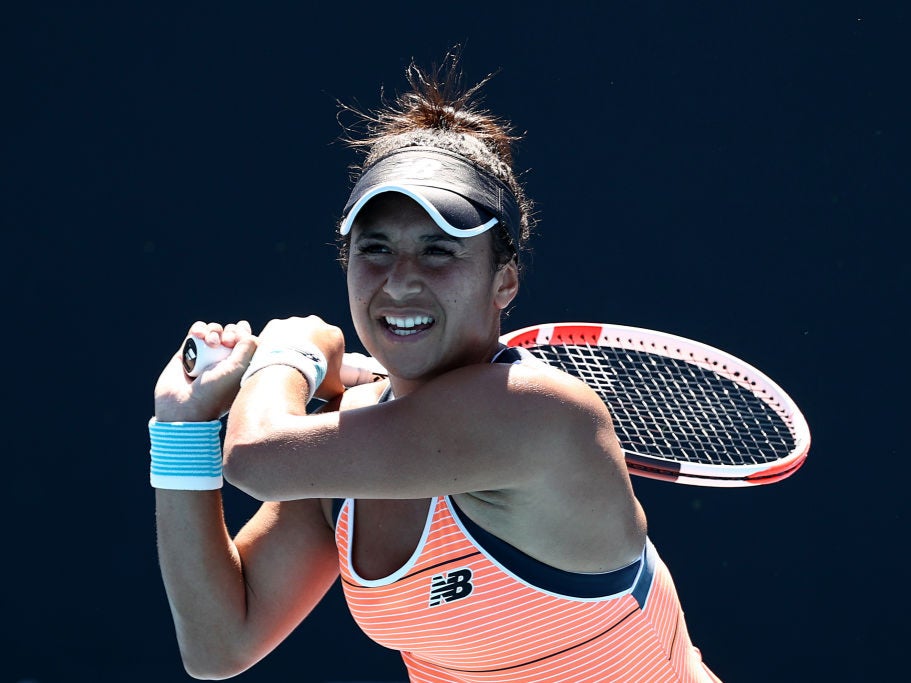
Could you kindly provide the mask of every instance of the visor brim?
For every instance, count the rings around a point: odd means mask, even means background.
[[[401,184],[385,183],[366,191],[355,203],[344,218],[340,227],[340,233],[343,237],[349,233],[358,214],[377,195],[389,192],[397,192],[407,196],[420,205],[438,227],[451,236],[461,238],[476,236],[488,230],[498,223],[498,219],[482,209],[470,200],[454,192],[439,188],[423,186],[410,186]]]

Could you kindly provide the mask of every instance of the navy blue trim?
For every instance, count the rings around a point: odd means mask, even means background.
[[[640,609],[644,610],[653,584],[654,573],[657,560],[657,553],[651,541],[647,539],[645,549],[645,562],[640,575],[633,589],[632,594],[639,605]]]
[[[515,364],[524,361],[537,359],[537,358],[526,349],[521,347],[507,347],[502,345],[492,359],[491,363],[496,363]]]
[[[520,362],[522,358],[520,351],[520,347],[509,347],[501,346],[501,347],[492,359],[491,363],[501,363],[512,364]]]
[[[609,572],[592,574],[571,572],[552,567],[528,555],[477,525],[461,510],[452,498],[447,497],[455,515],[479,546],[504,567],[524,581],[540,589],[568,597],[585,598],[606,597],[627,591],[632,587],[638,574],[641,561],[637,560],[628,566]]]

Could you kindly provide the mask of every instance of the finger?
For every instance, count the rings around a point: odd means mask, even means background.
[[[233,375],[240,375],[246,370],[257,347],[257,338],[251,335],[247,335],[237,340],[236,344],[231,349],[229,354],[215,362],[210,364],[203,368],[198,376],[202,382],[206,382]],[[223,350],[228,346],[223,345],[219,348]]]
[[[208,330],[207,322],[202,321],[198,320],[192,324],[189,330],[189,334],[200,339],[204,338]]]
[[[221,336],[224,330],[223,326],[218,323],[209,323],[207,326],[207,331],[204,338],[206,343],[211,346],[217,346],[221,344]]]
[[[236,324],[232,323],[226,325],[221,336],[221,344],[227,347],[233,347],[237,342],[241,336],[241,333]]]
[[[228,347],[233,347],[241,340],[252,335],[252,331],[250,325],[247,321],[241,320],[236,323],[232,323],[225,326],[224,331],[221,336],[221,343]]]
[[[235,346],[232,354],[237,362],[245,369],[249,364],[258,346],[258,339],[250,333],[240,338]]]
[[[218,346],[221,342],[221,335],[224,329],[220,323],[207,323],[203,321],[195,321],[190,329],[190,335],[202,339],[210,346]]]

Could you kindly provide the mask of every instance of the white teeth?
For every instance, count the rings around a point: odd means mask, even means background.
[[[396,334],[406,335],[418,332],[413,328],[419,325],[425,325],[433,322],[433,318],[428,316],[404,317],[384,316],[386,324],[390,326]]]

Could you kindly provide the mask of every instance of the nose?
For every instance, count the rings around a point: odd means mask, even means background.
[[[404,300],[420,292],[423,286],[419,266],[412,258],[403,255],[396,258],[390,266],[383,287],[384,292],[395,300]]]

